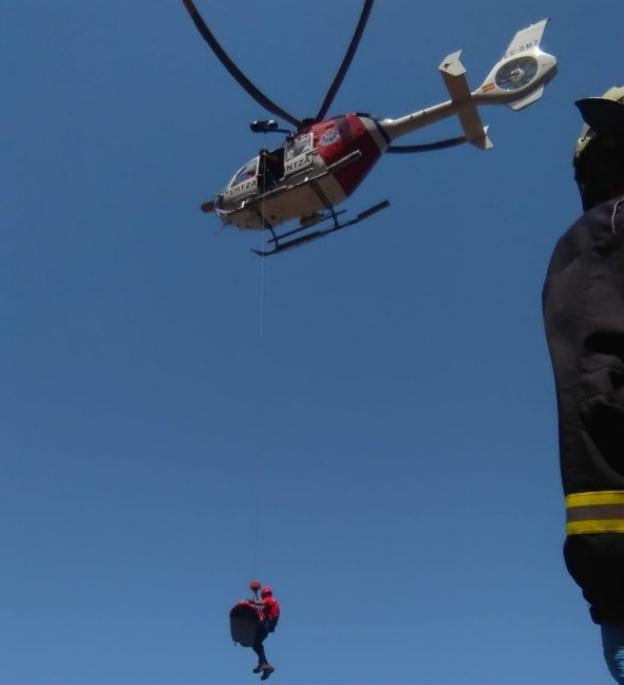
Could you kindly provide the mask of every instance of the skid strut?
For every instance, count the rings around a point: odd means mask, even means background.
[[[258,250],[252,249],[252,252],[260,256],[265,257],[296,248],[313,241],[326,237],[331,234],[360,222],[389,206],[389,200],[384,200],[357,215],[354,219],[341,223],[338,219],[339,215],[343,214],[345,210],[336,212],[332,206],[328,206],[328,213],[323,219],[332,219],[333,225],[328,228],[312,231],[291,239],[283,243],[284,239],[306,231],[307,227],[300,227],[279,235],[277,235],[272,227],[268,228],[273,236],[266,242],[274,246],[270,250]]]

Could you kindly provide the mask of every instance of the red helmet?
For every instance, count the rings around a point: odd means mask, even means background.
[[[269,586],[264,586],[261,591],[261,596],[264,597],[268,596],[272,596],[273,592],[271,587]]]

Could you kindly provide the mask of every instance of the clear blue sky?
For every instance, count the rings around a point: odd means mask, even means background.
[[[460,47],[472,86],[478,85],[516,30],[549,15],[544,47],[560,59],[560,73],[538,104],[519,114],[502,107],[483,111],[495,148],[486,154],[472,147],[382,160],[345,207],[354,213],[388,197],[392,207],[351,230],[263,263],[249,252],[261,236],[219,229],[218,220],[198,210],[267,139],[252,135],[247,123],[266,114],[232,81],[201,40],[180,1],[0,0],[0,58],[3,68],[0,186],[0,664],[6,685],[236,685],[252,682],[252,653],[230,643],[226,613],[254,577],[273,585],[283,605],[283,623],[267,643],[276,685],[408,684],[608,685],[597,630],[562,563],[563,505],[559,481],[553,384],[541,324],[540,294],[545,268],[556,239],[581,211],[569,163],[581,121],[572,101],[624,82],[621,45],[622,0],[379,2],[333,112],[364,111],[394,117],[446,99],[437,64]],[[269,0],[263,3],[196,0],[206,19],[237,62],[259,86],[297,116],[315,112],[339,62],[360,8],[360,0]],[[415,137],[415,142],[459,133],[458,123],[450,120]]]

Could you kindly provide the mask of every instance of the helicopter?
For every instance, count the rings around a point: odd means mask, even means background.
[[[316,115],[306,118],[297,118],[273,102],[242,73],[218,42],[191,0],[182,0],[199,33],[234,79],[264,109],[294,128],[284,128],[274,119],[252,121],[250,128],[254,133],[285,133],[283,144],[271,150],[264,149],[238,169],[222,192],[200,206],[204,213],[214,212],[224,223],[245,230],[262,230],[271,233],[264,250],[251,250],[264,257],[306,244],[358,223],[389,206],[388,200],[377,203],[348,220],[341,219],[346,210],[336,210],[337,206],[352,194],[384,153],[418,153],[438,150],[469,143],[485,151],[492,147],[487,126],[483,125],[477,106],[506,104],[514,110],[520,110],[540,99],[546,86],[557,74],[557,59],[539,48],[548,19],[544,19],[517,32],[502,56],[476,90],[471,91],[466,76],[466,70],[460,60],[461,50],[448,55],[438,67],[451,99],[394,119],[353,112],[326,119],[328,112],[356,53],[375,0],[365,0],[348,49]],[[458,116],[464,135],[429,143],[412,145],[394,145],[395,139],[453,115]],[[278,234],[277,227],[296,218],[299,222],[296,228]]]

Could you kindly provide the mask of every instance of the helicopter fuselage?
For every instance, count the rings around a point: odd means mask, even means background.
[[[470,92],[459,51],[447,56],[439,68],[450,96],[448,100],[395,119],[378,119],[368,114],[350,113],[302,126],[276,150],[263,150],[239,169],[215,202],[204,203],[204,211],[215,211],[225,223],[243,229],[272,229],[297,217],[301,227],[281,236],[290,236],[329,217],[338,225],[334,208],[351,195],[385,152],[413,151],[417,148],[435,149],[437,145],[427,146],[394,146],[394,140],[451,116],[458,116],[465,136],[449,142],[468,142],[483,150],[492,147],[487,128],[482,122],[476,106],[508,104],[514,110],[522,109],[539,99],[557,71],[557,58],[540,50],[539,43],[546,24],[544,20],[516,33],[501,60],[495,65],[479,88]],[[273,239],[278,245],[279,237],[273,231]]]
[[[350,113],[327,119],[327,115],[353,60],[375,0],[364,0],[357,25],[339,68],[315,116],[304,118],[294,116],[270,99],[250,81],[227,54],[197,10],[193,0],[181,0],[201,36],[231,76],[266,111],[294,127],[292,135],[275,120],[253,121],[249,127],[256,133],[281,132],[288,135],[282,145],[271,151],[263,149],[239,169],[223,191],[214,199],[201,204],[204,213],[215,212],[225,224],[247,230],[268,229],[267,249],[253,251],[264,257],[314,241],[361,222],[390,205],[386,199],[360,211],[354,218],[338,219],[345,210],[336,211],[335,207],[352,194],[384,153],[408,153],[440,150],[466,142],[486,151],[492,144],[478,110],[481,105],[507,105],[514,110],[523,109],[541,98],[545,87],[557,72],[557,59],[539,48],[547,20],[542,20],[516,32],[501,58],[476,90],[470,89],[459,51],[449,54],[438,67],[451,99],[395,119],[378,119],[368,114]],[[424,144],[394,145],[396,139],[455,114],[459,119],[463,135]],[[277,234],[275,227],[298,217],[300,226]],[[326,219],[329,225],[307,230]]]
[[[377,120],[368,115],[350,113],[316,123],[286,140],[282,146],[271,151],[263,151],[240,168],[215,203],[215,211],[227,225],[234,225],[242,229],[262,229],[276,226],[295,218],[311,223],[326,210],[340,203],[354,191],[373,167],[390,143],[390,139]]]

